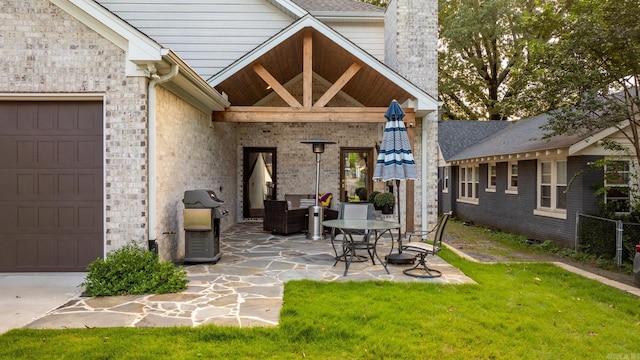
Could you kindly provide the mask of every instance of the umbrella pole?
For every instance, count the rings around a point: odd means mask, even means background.
[[[398,253],[391,254],[387,256],[387,262],[391,264],[413,264],[415,261],[416,255],[412,255],[407,253],[402,254],[402,231],[400,226],[398,237]],[[400,184],[400,180],[396,180],[397,203],[398,215],[398,222],[401,226],[401,212],[399,188]]]
[[[396,188],[397,198],[398,218],[398,222],[401,226],[401,215],[400,193],[399,185],[400,187],[400,180],[396,178]],[[401,227],[399,229],[399,239],[398,237],[399,242],[399,246],[401,246],[402,236]],[[399,249],[399,253],[402,253],[402,249],[400,247]]]

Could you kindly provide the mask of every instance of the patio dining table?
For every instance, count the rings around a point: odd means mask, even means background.
[[[343,254],[336,254],[336,259],[343,259],[345,263],[345,267],[344,276],[346,276],[350,265],[358,255],[355,253],[358,247],[363,245],[368,248],[372,244],[373,253],[369,252],[372,262],[375,264],[374,256],[382,264],[388,275],[389,273],[386,262],[382,261],[379,256],[377,250],[378,241],[387,231],[391,237],[392,245],[393,250],[393,233],[391,230],[400,228],[401,225],[397,222],[378,220],[363,220],[341,219],[335,219],[333,220],[327,220],[322,223],[324,227],[334,228],[340,231],[343,235]],[[357,234],[363,236],[363,240],[359,241],[353,240],[354,233],[363,232],[364,236],[361,234]],[[335,242],[335,231],[331,231],[331,241]],[[374,233],[373,243],[371,243],[371,232]]]

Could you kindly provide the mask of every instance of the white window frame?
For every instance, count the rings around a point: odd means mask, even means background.
[[[443,185],[442,192],[445,193],[449,193],[450,181],[450,175],[451,167],[449,166],[444,166],[443,169]]]
[[[457,201],[460,202],[472,204],[477,205],[479,204],[478,194],[479,190],[479,165],[470,165],[466,166],[459,166],[459,189]],[[471,194],[469,194],[469,190],[471,190]]]
[[[507,185],[505,191],[506,194],[518,194],[517,177],[518,179],[518,162],[516,161],[512,161],[507,163]],[[516,180],[516,184],[514,187],[513,182],[514,177]],[[515,165],[516,169],[516,171],[514,175],[513,168]]]
[[[567,219],[566,208],[559,208],[559,203],[564,198],[565,207],[566,207],[566,195],[565,193],[568,181],[567,176],[567,159],[545,159],[543,160],[538,160],[537,173],[537,207],[534,211],[534,215],[538,215],[562,219]],[[549,187],[549,202],[548,206],[543,206],[542,201],[542,193],[543,187]],[[550,164],[549,174],[545,174],[547,179],[543,184],[543,174],[542,172],[543,164]],[[559,172],[559,169],[564,170]]]
[[[493,162],[489,163],[488,162],[487,171],[487,186],[485,189],[486,192],[494,192],[496,191],[497,179],[497,163]],[[493,174],[492,172],[493,169]]]
[[[620,159],[610,160],[613,162],[625,162],[627,167],[626,171],[621,171],[621,173],[626,174],[626,183],[610,183],[606,180],[608,179],[607,174],[608,172],[607,167],[608,163],[605,163],[604,170],[604,187],[616,187],[627,188],[627,196],[626,200],[629,201],[627,206],[629,207],[628,211],[620,212],[616,212],[616,214],[627,214],[630,212],[631,190],[631,173],[632,166],[630,160]],[[609,193],[607,190],[604,195],[604,201],[606,205],[609,201]],[[615,197],[610,201],[617,201],[623,199],[620,197]]]

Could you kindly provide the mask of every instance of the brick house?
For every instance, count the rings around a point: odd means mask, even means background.
[[[231,214],[222,220],[223,231],[238,222],[255,220],[245,204],[246,153],[267,152],[277,158],[277,173],[273,177],[274,197],[281,199],[287,193],[312,193],[314,154],[300,140],[323,138],[337,142],[323,154],[321,189],[342,196],[343,155],[352,152],[374,154],[376,142],[381,139],[386,105],[396,98],[406,110],[414,141],[414,152],[422,180],[406,184],[400,192],[412,200],[401,222],[408,228],[428,226],[436,216],[437,59],[437,1],[392,1],[387,10],[348,0],[327,2],[278,0],[202,0],[197,4],[76,0],[29,0],[2,4],[0,62],[6,73],[0,80],[0,210],[0,271],[84,271],[88,263],[131,241],[157,241],[162,259],[178,261],[184,257],[184,233],[182,227],[183,192],[188,189],[214,189]],[[382,189],[384,184],[366,184],[372,189]]]
[[[610,152],[602,148],[601,140],[612,139],[624,145],[629,145],[619,131],[612,128],[589,135],[557,136],[547,140],[541,140],[544,133],[540,128],[550,119],[547,113],[514,122],[486,121],[444,121],[439,124],[440,161],[439,168],[439,212],[452,211],[459,219],[492,228],[524,235],[539,241],[552,240],[559,246],[573,247],[575,239],[576,213],[597,214],[600,209],[599,200],[608,203],[620,212],[628,211],[628,203],[631,195],[629,190],[633,158]],[[607,182],[603,173],[613,169],[591,170],[590,164],[605,157],[615,160],[617,165],[615,170],[619,181]],[[595,189],[603,185],[611,187],[601,200],[594,196]]]

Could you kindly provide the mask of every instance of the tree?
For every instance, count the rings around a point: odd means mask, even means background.
[[[609,150],[633,153],[640,164],[640,21],[640,0],[573,0],[566,2],[561,26],[551,41],[537,44],[539,51],[535,54],[546,54],[536,59],[539,77],[536,92],[553,105],[552,117],[545,128],[547,137],[563,134],[589,133],[613,127],[618,128],[626,141],[604,141],[603,146]]]
[[[381,7],[385,7],[388,5],[389,1],[390,0],[359,0],[359,1],[373,5]]]
[[[530,62],[530,43],[546,42],[552,35],[552,25],[556,23],[554,19],[557,15],[553,0],[439,0],[439,49],[438,53],[439,71],[439,93],[444,105],[444,118],[477,120],[481,119],[504,120],[532,115],[547,109],[547,104],[535,102],[523,103],[521,98],[528,88],[529,80],[533,73]],[[531,21],[531,19],[545,19],[549,21]]]

